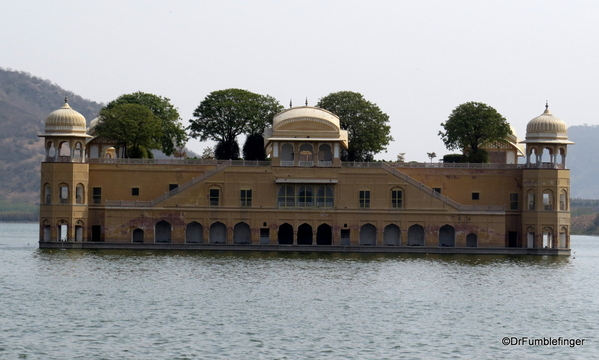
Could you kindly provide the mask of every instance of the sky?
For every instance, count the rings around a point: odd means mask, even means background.
[[[599,125],[599,117],[590,114],[599,94],[599,1],[523,0],[384,1],[322,0],[285,1],[279,0],[228,1],[176,0],[165,1],[135,0],[70,1],[60,0],[3,0],[0,6],[0,67],[27,72],[50,81],[89,100],[106,103],[123,94],[140,91],[167,97],[177,107],[186,127],[199,103],[212,91],[239,88],[275,97],[287,108],[291,99],[295,106],[315,105],[320,98],[337,91],[357,91],[389,115],[393,142],[376,159],[394,160],[403,152],[407,161],[430,161],[426,153],[449,154],[438,134],[453,109],[460,104],[471,101],[483,102],[493,107],[507,119],[520,138],[524,138],[528,121],[542,113],[548,100],[550,111],[569,125]],[[191,139],[187,146],[197,153],[214,144]]]

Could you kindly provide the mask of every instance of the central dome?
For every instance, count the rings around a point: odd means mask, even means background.
[[[65,104],[59,109],[54,111],[47,116],[45,123],[45,132],[48,134],[58,134],[56,133],[65,134],[79,133],[86,134],[86,120],[83,115],[71,108],[65,100]]]

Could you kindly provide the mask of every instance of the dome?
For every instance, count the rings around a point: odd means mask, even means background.
[[[90,122],[87,132],[88,134],[92,134],[95,132],[95,128],[100,122],[100,117],[93,118]]]
[[[318,122],[334,129],[339,130],[340,126],[340,122],[338,117],[332,113],[324,109],[313,107],[306,106],[302,107],[297,107],[288,109],[276,115],[273,120],[273,129],[276,130],[287,124],[297,122]]]
[[[563,121],[552,114],[546,105],[545,111],[540,115],[529,121],[527,126],[526,137],[527,140],[535,139],[542,140],[550,140],[567,139],[567,126],[564,121]]]
[[[59,109],[54,111],[47,116],[45,123],[45,134],[86,134],[86,120],[83,115],[71,108],[65,99],[65,105]]]

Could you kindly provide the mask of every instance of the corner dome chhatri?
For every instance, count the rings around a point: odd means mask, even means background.
[[[45,123],[45,134],[49,135],[54,134],[58,135],[59,134],[63,135],[70,134],[86,134],[86,120],[84,116],[71,108],[65,98],[65,104],[59,109],[54,111],[47,116]]]
[[[526,140],[523,142],[548,142],[566,140],[568,139],[567,132],[567,126],[565,122],[552,114],[546,105],[545,112],[529,121],[526,132]]]

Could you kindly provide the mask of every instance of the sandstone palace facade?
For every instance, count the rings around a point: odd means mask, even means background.
[[[86,248],[317,251],[528,254],[568,255],[570,251],[570,176],[566,163],[568,141],[566,124],[547,109],[527,124],[525,141],[511,134],[505,143],[488,146],[493,164],[393,163],[380,162],[350,163],[340,161],[340,152],[348,146],[348,138],[335,115],[323,109],[305,106],[287,109],[276,116],[264,138],[269,161],[227,161],[184,159],[121,159],[116,145],[95,135],[96,118],[87,129],[84,117],[66,104],[46,117],[44,134],[46,156],[41,168],[40,248]]]

